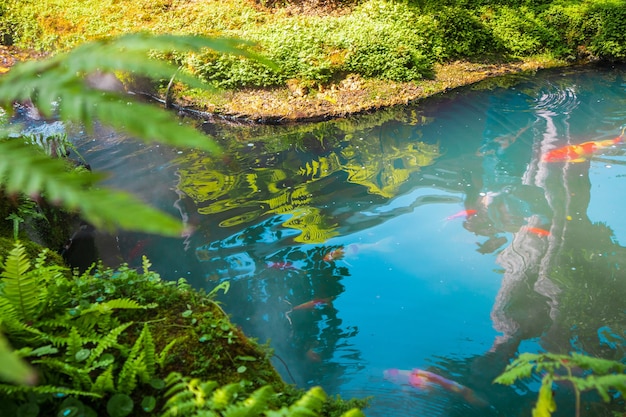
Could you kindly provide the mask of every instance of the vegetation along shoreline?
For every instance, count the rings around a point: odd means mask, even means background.
[[[189,54],[171,53],[163,57],[179,67],[180,71],[198,77],[208,89],[176,82],[177,76],[150,83],[138,82],[127,75],[119,74],[127,87],[204,119],[276,124],[319,121],[373,111],[381,108],[411,103],[489,78],[599,62],[611,64],[626,59],[626,8],[623,1],[586,0],[575,4],[559,1],[486,0],[476,1],[305,0],[279,1],[256,0],[191,2],[182,0],[120,1],[108,4],[93,0],[78,2],[61,1],[54,9],[34,0],[7,0],[0,11],[0,73],[16,60],[67,51],[87,41],[133,32],[208,36],[223,40],[223,46],[236,41],[251,55],[221,54],[219,49]]]

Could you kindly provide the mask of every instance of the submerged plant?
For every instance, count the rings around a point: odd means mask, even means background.
[[[574,389],[575,397],[576,417],[580,417],[581,401],[581,393],[586,391],[593,390],[597,391],[605,402],[610,401],[613,393],[619,392],[622,397],[626,396],[626,365],[620,362],[592,357],[576,353],[569,355],[546,353],[536,354],[524,353],[519,355],[494,382],[506,385],[511,385],[520,379],[529,378],[534,371],[543,374],[537,402],[533,411],[533,417],[550,417],[557,407],[553,397],[553,383],[569,382]],[[582,376],[576,375],[575,369],[584,371]]]

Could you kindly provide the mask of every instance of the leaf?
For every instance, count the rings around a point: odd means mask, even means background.
[[[33,385],[37,379],[37,375],[34,369],[33,369],[12,351],[4,335],[0,334],[0,380],[18,384]]]
[[[156,405],[156,398],[153,396],[147,396],[145,397],[144,397],[141,403],[141,405],[142,409],[146,412],[152,412],[154,409]]]
[[[107,411],[110,417],[125,417],[131,414],[133,410],[134,406],[133,400],[127,395],[118,393],[112,396],[107,403]]]
[[[144,204],[129,194],[110,190],[92,188],[101,177],[88,172],[66,171],[66,165],[60,160],[50,158],[39,152],[33,152],[34,147],[17,140],[8,140],[0,143],[0,178],[4,178],[3,182],[7,193],[21,192],[29,195],[44,194],[49,201],[60,203],[69,210],[79,209],[84,218],[95,226],[110,229],[120,227],[130,230],[135,230],[174,236],[178,236],[182,230],[181,222]]]
[[[17,242],[9,253],[3,265],[4,271],[0,274],[3,284],[2,293],[2,297],[8,301],[17,314],[17,318],[23,322],[29,322],[36,318],[36,313],[42,301],[42,288],[35,279],[35,275],[27,273],[31,265],[26,254],[25,248],[21,243]]]

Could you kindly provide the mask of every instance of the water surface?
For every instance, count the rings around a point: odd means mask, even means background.
[[[539,377],[508,387],[491,384],[518,352],[577,352],[624,361],[626,332],[626,251],[626,218],[623,214],[626,161],[623,142],[608,146],[579,161],[546,162],[541,159],[550,151],[566,145],[617,138],[626,124],[626,72],[625,68],[542,72],[539,76],[491,83],[490,88],[467,88],[411,106],[348,119],[289,127],[203,125],[206,131],[224,144],[225,154],[218,157],[190,150],[145,145],[104,129],[97,129],[96,136],[71,129],[71,136],[94,170],[109,172],[108,185],[125,189],[181,219],[189,231],[178,240],[121,232],[114,251],[119,259],[138,266],[145,254],[164,278],[186,277],[195,287],[210,289],[228,279],[231,291],[220,297],[225,309],[248,334],[275,348],[274,364],[285,380],[304,388],[317,385],[344,398],[373,396],[367,416],[529,416],[538,386]],[[428,389],[395,383],[384,378],[385,369],[426,369],[470,388],[481,401],[473,401],[436,385]],[[573,415],[573,396],[563,387],[557,389],[558,415]],[[582,415],[601,415],[597,408]]]

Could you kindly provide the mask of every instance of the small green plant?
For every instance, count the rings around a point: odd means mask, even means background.
[[[511,385],[520,379],[531,377],[533,372],[543,374],[537,402],[533,410],[533,417],[549,417],[556,409],[556,404],[553,397],[553,383],[559,383],[566,382],[572,384],[575,394],[576,417],[580,417],[581,401],[581,393],[590,390],[596,390],[605,402],[610,401],[613,392],[619,392],[623,398],[626,394],[626,365],[620,362],[591,357],[576,353],[569,355],[546,353],[536,354],[524,353],[519,355],[494,382],[506,385]],[[584,372],[583,376],[575,375],[576,369]]]

